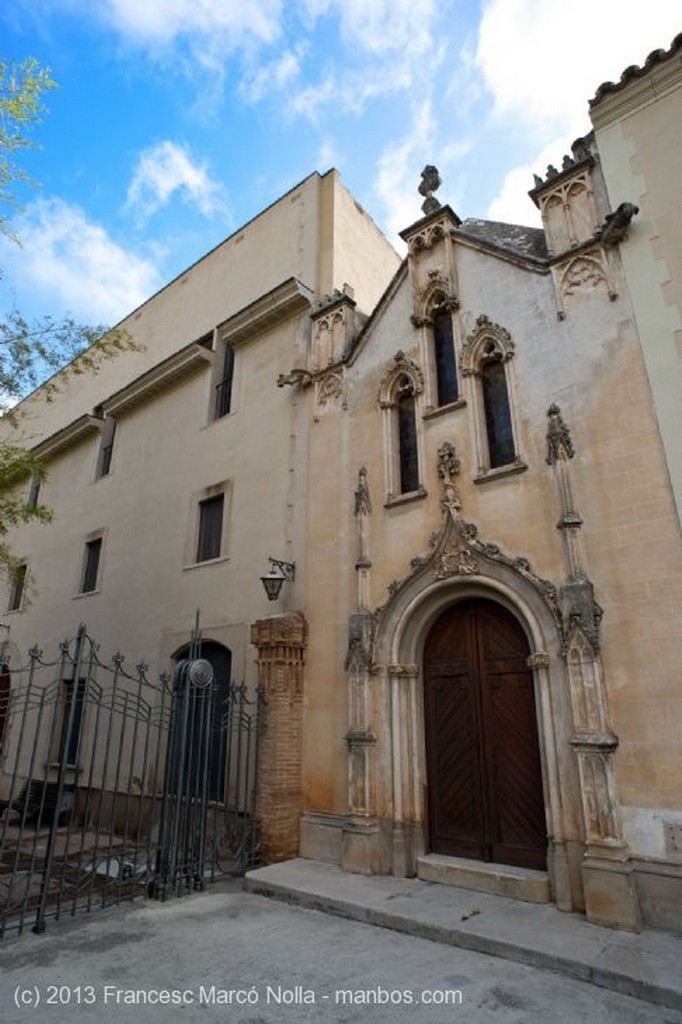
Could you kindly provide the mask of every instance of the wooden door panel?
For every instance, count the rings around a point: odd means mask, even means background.
[[[532,673],[527,668],[528,645],[523,629],[512,615],[494,602],[476,599],[459,603],[444,613],[431,629],[425,646],[424,667],[430,842],[432,851],[531,867],[546,866],[546,831]]]
[[[468,674],[430,675],[429,698],[426,703],[427,731],[435,741],[429,745],[428,776],[435,781],[429,789],[430,796],[437,796],[430,804],[432,847],[439,852],[472,857],[481,856],[480,825],[481,814],[480,799],[480,780],[477,774],[477,760],[475,756],[476,732],[473,702],[473,682]]]

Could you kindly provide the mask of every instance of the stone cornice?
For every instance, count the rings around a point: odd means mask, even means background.
[[[222,323],[217,330],[218,338],[223,342],[235,346],[243,344],[276,324],[296,314],[311,309],[315,295],[311,289],[292,277],[256,300]]]
[[[102,419],[89,414],[85,414],[73,421],[65,427],[45,439],[33,448],[34,454],[45,461],[67,450],[89,435],[102,429]]]
[[[116,416],[146,400],[152,395],[171,386],[179,380],[212,362],[213,353],[200,344],[192,343],[151,369],[111,396],[102,403],[102,409],[106,415]]]

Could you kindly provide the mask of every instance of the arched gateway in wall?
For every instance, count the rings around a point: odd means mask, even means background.
[[[588,578],[574,572],[559,587],[535,574],[525,558],[505,553],[497,544],[479,539],[477,527],[462,517],[454,480],[460,468],[453,445],[445,442],[439,450],[438,471],[444,487],[443,522],[424,554],[413,557],[407,575],[389,585],[386,603],[371,613],[367,607],[369,560],[367,548],[370,508],[365,470],[361,471],[356,502],[359,543],[359,611],[350,617],[347,665],[349,688],[349,814],[343,832],[341,861],[348,870],[414,876],[431,853],[548,870],[552,900],[565,911],[586,908],[590,921],[637,929],[639,920],[632,865],[620,829],[613,760],[619,742],[610,726],[599,649],[599,610]]]

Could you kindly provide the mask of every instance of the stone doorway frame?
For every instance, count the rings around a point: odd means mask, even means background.
[[[382,764],[379,775],[390,780],[391,792],[383,794],[385,803],[391,807],[391,869],[395,875],[415,875],[417,858],[428,851],[428,827],[426,753],[423,694],[423,656],[426,637],[433,623],[446,609],[465,598],[479,597],[494,601],[512,613],[525,631],[531,652],[528,663],[533,672],[548,842],[548,865],[554,902],[563,910],[574,910],[582,905],[578,864],[581,854],[579,781],[570,745],[572,730],[570,701],[565,683],[560,638],[550,615],[534,593],[519,594],[518,580],[503,579],[510,571],[500,565],[497,577],[474,575],[433,581],[418,574],[392,601],[376,638],[376,659],[387,706],[378,717],[386,723],[385,742],[377,745],[390,753],[390,765]]]

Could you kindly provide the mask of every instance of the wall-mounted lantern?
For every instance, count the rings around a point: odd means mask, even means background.
[[[274,601],[279,598],[283,582],[294,582],[295,578],[295,564],[277,560],[269,556],[270,568],[268,573],[260,577],[269,600]]]

